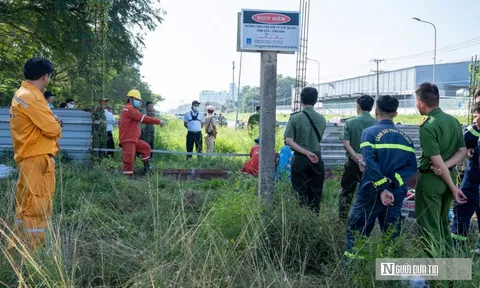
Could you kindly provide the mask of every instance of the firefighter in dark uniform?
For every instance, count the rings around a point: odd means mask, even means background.
[[[472,157],[468,160],[464,176],[460,188],[467,198],[466,203],[460,204],[455,201],[454,204],[454,215],[451,227],[453,242],[465,250],[468,246],[466,242],[470,226],[470,220],[475,212],[479,207],[480,167],[480,148],[478,144],[480,133],[480,103],[476,103],[472,110],[474,118],[474,125],[469,126],[464,134],[464,138],[467,149],[473,151]],[[480,249],[480,243],[477,242],[477,249]]]
[[[107,147],[107,139],[106,122],[106,118],[104,110],[108,104],[108,98],[102,97],[95,106],[92,110],[93,128],[93,133],[92,138],[93,144],[93,148],[97,148],[106,149]],[[99,152],[93,153],[102,159],[105,155],[105,152]]]
[[[448,216],[454,198],[459,204],[466,201],[464,193],[457,186],[457,173],[454,167],[464,160],[467,155],[461,125],[457,119],[446,113],[439,107],[440,101],[438,87],[430,83],[422,83],[416,91],[416,106],[421,115],[427,115],[419,129],[420,144],[422,148],[422,152],[419,162],[419,170],[420,174],[417,180],[415,198],[415,215],[424,251],[428,256],[434,258],[450,256],[453,244]],[[440,177],[435,174],[432,166],[442,170],[442,174]]]
[[[342,190],[339,196],[339,218],[345,221],[348,219],[348,215],[356,188],[362,176],[362,171],[358,163],[363,159],[360,150],[360,136],[363,130],[376,124],[376,119],[371,116],[369,112],[373,109],[374,99],[368,95],[363,95],[357,99],[357,112],[358,116],[347,120],[343,128],[340,136],[346,151],[347,161],[344,166],[344,172],[342,176],[341,183]]]
[[[380,225],[380,229],[384,233],[391,229],[395,229],[390,239],[394,239],[400,234],[400,221],[402,203],[407,192],[407,182],[417,171],[416,155],[413,143],[410,137],[395,127],[393,120],[396,116],[399,103],[395,97],[386,95],[377,99],[375,112],[378,123],[364,130],[361,135],[361,148],[365,169],[348,222],[346,237],[346,245],[345,256],[354,259],[362,258],[360,251],[355,251],[354,246],[355,242],[354,233],[359,233],[368,237],[372,230],[377,219]]]
[[[291,180],[293,188],[297,191],[302,206],[307,207],[318,213],[323,190],[324,176],[324,164],[321,155],[321,147],[320,143],[326,128],[326,122],[325,118],[314,110],[314,106],[318,98],[318,93],[316,89],[311,87],[305,87],[301,93],[301,101],[303,108],[302,112],[293,113],[288,122],[284,135],[286,139],[286,145],[290,146],[295,153],[291,168]]]

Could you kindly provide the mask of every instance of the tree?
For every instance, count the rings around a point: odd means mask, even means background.
[[[252,113],[255,111],[255,107],[260,103],[260,87],[243,86],[239,95],[240,106],[240,110],[246,113]],[[289,76],[285,77],[280,73],[277,77],[277,91],[276,104],[277,106],[290,105],[292,98],[292,86],[294,86],[296,81],[295,78]]]
[[[138,69],[126,71],[141,64],[145,33],[133,31],[153,31],[162,23],[165,11],[154,7],[160,2],[156,0],[61,0],[6,0],[0,6],[0,36],[3,40],[0,44],[0,76],[2,80],[0,87],[0,105],[10,103],[11,97],[23,78],[22,67],[26,60],[33,56],[45,56],[53,61],[56,74],[50,87],[62,98],[75,96],[77,102],[89,105],[106,93],[109,82],[122,73],[136,73],[137,80],[136,85],[145,90],[145,95],[151,94],[146,83],[142,83]],[[158,101],[162,97],[156,97]]]

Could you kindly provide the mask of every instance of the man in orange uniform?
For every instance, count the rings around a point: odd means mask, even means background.
[[[24,66],[24,75],[25,79],[13,97],[10,110],[10,124],[14,153],[14,158],[17,164],[19,175],[16,193],[16,207],[14,231],[14,236],[8,248],[13,248],[18,241],[22,242],[27,248],[31,250],[44,246],[47,230],[51,216],[55,189],[55,164],[54,159],[59,149],[57,141],[61,136],[60,119],[53,114],[43,93],[49,83],[53,73],[53,64],[45,58],[30,58]]]
[[[150,145],[140,139],[141,131],[139,123],[163,125],[162,120],[150,117],[143,114],[138,110],[141,106],[142,102],[141,93],[137,90],[130,90],[127,95],[127,101],[120,115],[119,125],[120,139],[120,145],[122,148],[123,173],[128,176],[132,176],[134,173],[134,162],[136,151],[140,154],[144,163],[145,172],[151,172],[150,161],[150,157],[151,149]]]

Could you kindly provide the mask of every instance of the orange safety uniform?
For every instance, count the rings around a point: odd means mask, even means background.
[[[123,173],[127,175],[134,175],[134,166],[135,152],[139,152],[144,162],[149,161],[150,157],[151,149],[150,145],[140,139],[141,132],[140,123],[149,124],[161,124],[161,120],[151,117],[149,117],[143,114],[131,104],[129,103],[124,106],[120,115],[119,126],[120,137],[119,138],[122,149]]]
[[[61,126],[55,119],[42,92],[32,84],[24,81],[13,97],[10,110],[10,126],[14,152],[14,158],[17,164],[19,175],[16,193],[16,206],[14,230],[14,238],[9,248],[13,248],[14,243],[19,240],[29,248],[33,249],[44,245],[46,233],[51,216],[55,189],[55,163],[53,159],[60,150],[57,141],[61,136]]]

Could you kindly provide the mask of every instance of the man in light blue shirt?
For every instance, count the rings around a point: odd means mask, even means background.
[[[196,101],[192,101],[192,110],[184,115],[184,127],[188,129],[186,140],[186,146],[187,152],[193,152],[194,145],[197,153],[201,153],[203,144],[202,138],[202,130],[205,120],[204,114],[199,113],[199,108],[200,102]],[[192,158],[192,155],[187,155],[187,160]]]

